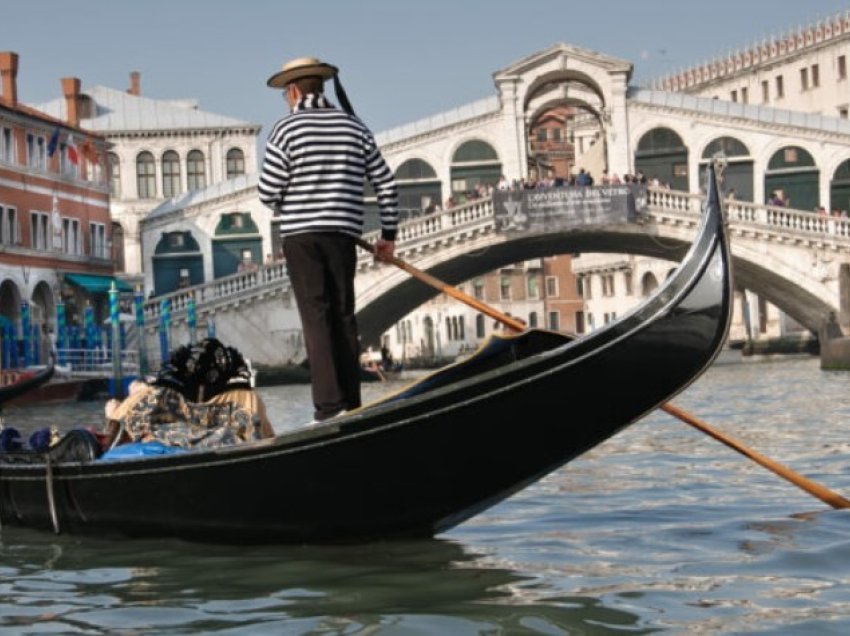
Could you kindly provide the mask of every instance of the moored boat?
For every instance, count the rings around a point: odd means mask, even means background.
[[[0,384],[0,407],[22,397],[47,383],[54,376],[55,364],[52,356],[50,362],[40,369],[11,370],[2,370],[2,380]]]
[[[8,453],[0,470],[0,521],[7,523],[64,532],[148,537],[163,536],[232,543],[321,543],[432,536],[445,531],[519,491],[617,433],[683,390],[713,362],[723,344],[729,323],[732,285],[728,241],[714,174],[710,168],[707,203],[696,239],[677,269],[651,297],[618,320],[580,338],[534,329],[512,336],[494,337],[469,359],[434,372],[392,394],[345,415],[266,440],[208,450],[114,461],[98,461],[94,451],[84,460],[25,463]],[[586,405],[584,415],[561,419],[556,416],[571,399]]]

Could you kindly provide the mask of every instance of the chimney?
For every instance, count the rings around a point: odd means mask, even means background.
[[[5,51],[0,53],[0,75],[2,75],[2,96],[3,100],[13,107],[17,106],[17,88],[18,56],[15,52]]]
[[[130,94],[136,96],[140,96],[141,93],[140,88],[140,72],[136,71],[130,72],[130,87],[126,92]]]
[[[62,88],[66,103],[66,119],[69,125],[73,127],[79,127],[80,119],[79,107],[80,105],[81,80],[77,78],[70,77],[61,79]]]

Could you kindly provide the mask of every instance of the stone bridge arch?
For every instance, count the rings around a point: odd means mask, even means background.
[[[577,229],[531,236],[509,237],[490,229],[475,237],[442,241],[430,247],[399,254],[400,258],[444,283],[456,287],[486,273],[517,262],[563,253],[627,253],[672,261],[674,265],[684,258],[697,231],[699,217],[693,216],[686,222],[664,223],[651,227],[632,223],[588,226]],[[786,260],[788,255],[773,255],[765,243],[732,238],[731,242],[735,287],[752,290],[815,334],[828,312],[834,310],[834,294],[824,282],[813,282],[811,274],[802,273]],[[398,268],[387,264],[370,263],[357,276],[358,318],[364,343],[377,343],[381,335],[410,312],[437,295],[439,291]],[[473,296],[468,284],[465,292]]]

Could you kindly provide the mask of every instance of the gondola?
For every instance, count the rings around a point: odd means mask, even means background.
[[[723,344],[729,324],[732,285],[727,234],[712,167],[709,171],[708,198],[696,237],[674,274],[648,299],[620,319],[577,339],[538,329],[492,339],[468,360],[445,367],[375,402],[337,418],[260,441],[214,449],[115,461],[50,459],[40,464],[17,463],[10,458],[0,465],[0,517],[3,523],[70,533],[131,537],[168,537],[223,543],[345,543],[398,538],[432,537],[446,531],[521,490],[622,430],[685,389],[711,364]]]
[[[55,364],[52,354],[50,360],[43,368],[36,370],[31,370],[14,371],[15,377],[11,381],[0,386],[0,410],[3,405],[32,391],[45,384],[54,376]]]

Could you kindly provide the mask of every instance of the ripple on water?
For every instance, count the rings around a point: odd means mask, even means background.
[[[366,546],[310,547],[203,546],[169,541],[107,541],[73,538],[10,528],[0,531],[0,626],[4,634],[136,632],[141,633],[419,633],[423,634],[672,632],[677,633],[847,633],[850,629],[850,511],[836,511],[751,461],[665,413],[655,412],[561,469],[434,541],[378,543]],[[673,402],[760,452],[846,496],[850,495],[849,374],[822,372],[814,358],[715,366]],[[308,385],[261,388],[277,431],[294,427],[311,418]],[[20,409],[15,422],[34,427],[56,422],[99,421],[103,404],[90,403],[65,409]],[[364,399],[372,399],[391,386],[364,385]]]

